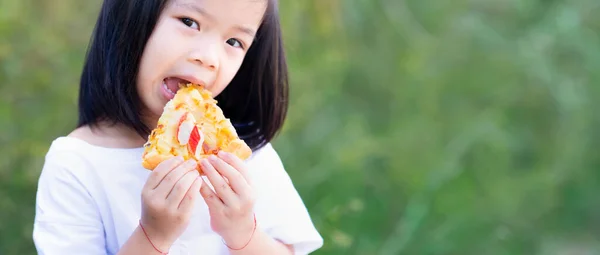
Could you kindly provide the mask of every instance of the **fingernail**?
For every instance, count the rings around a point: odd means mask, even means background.
[[[209,158],[210,161],[215,162],[217,161],[217,157],[214,155],[210,155]]]
[[[191,166],[195,166],[197,163],[193,160],[189,160],[186,164],[191,167]]]

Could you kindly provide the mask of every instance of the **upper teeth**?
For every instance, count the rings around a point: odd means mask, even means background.
[[[163,87],[169,92],[174,95],[176,94],[176,93],[169,89],[165,82],[163,80]]]

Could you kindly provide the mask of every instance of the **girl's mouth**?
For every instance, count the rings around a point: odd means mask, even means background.
[[[189,81],[174,77],[168,77],[163,80],[163,84],[162,85],[163,89],[167,94],[168,92],[169,99],[172,99],[175,95],[179,88],[180,84],[184,85],[189,83]]]

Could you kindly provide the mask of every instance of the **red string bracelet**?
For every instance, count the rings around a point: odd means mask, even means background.
[[[141,222],[141,220],[140,219],[139,224],[147,239],[154,249],[158,252],[163,255],[168,255],[168,252],[163,252],[156,247],[152,242],[146,232]]]
[[[252,233],[249,239],[245,245],[240,248],[233,248],[229,246],[223,241],[223,242],[229,249],[234,250],[241,250],[245,248],[249,244],[253,237],[256,229],[257,227],[256,219],[256,215],[254,213],[254,225]]]

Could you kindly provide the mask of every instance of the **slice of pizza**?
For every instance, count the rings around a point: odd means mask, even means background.
[[[217,101],[212,97],[212,93],[198,84],[181,85],[175,96],[165,105],[163,113],[159,119],[156,127],[150,134],[142,156],[142,166],[147,169],[152,170],[162,161],[175,156],[183,156],[185,160],[191,159],[200,160],[211,155],[215,155],[220,151],[229,152],[244,160],[250,157],[252,152],[248,145],[238,137],[237,133],[229,119],[225,117],[221,109],[217,105]]]

